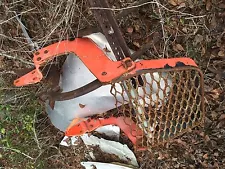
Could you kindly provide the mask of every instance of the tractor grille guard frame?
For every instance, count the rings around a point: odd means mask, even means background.
[[[125,133],[135,146],[139,150],[153,147],[168,141],[180,135],[203,122],[205,114],[204,105],[203,77],[202,73],[193,60],[186,58],[176,58],[170,59],[148,60],[135,62],[131,59],[141,55],[144,51],[139,51],[133,55],[130,54],[123,37],[115,20],[112,11],[108,10],[95,10],[94,8],[93,12],[99,23],[117,59],[115,62],[108,59],[104,52],[99,49],[90,39],[84,38],[78,38],[72,41],[63,41],[41,49],[35,52],[33,60],[35,65],[35,69],[29,73],[14,81],[15,86],[22,86],[40,82],[43,76],[40,70],[41,65],[57,56],[74,52],[94,75],[97,79],[89,84],[73,91],[65,93],[57,92],[53,90],[41,96],[42,100],[50,100],[50,102],[67,100],[84,95],[104,85],[108,84],[112,84],[111,93],[114,96],[118,113],[104,116],[99,115],[99,119],[92,118],[84,120],[77,124],[73,123],[69,126],[65,133],[67,136],[78,135],[91,131],[103,125],[112,124],[118,125]],[[92,7],[110,8],[106,0],[89,0]],[[115,88],[115,84],[120,84],[120,90]],[[123,99],[118,99],[118,96]],[[86,50],[88,47],[90,51]]]
[[[138,150],[149,148],[158,145],[186,132],[188,128],[192,128],[203,122],[204,116],[204,105],[203,76],[200,70],[192,59],[186,58],[179,58],[152,60],[143,60],[134,62],[128,58],[116,62],[109,60],[105,54],[98,48],[94,42],[87,38],[71,41],[65,41],[51,45],[40,50],[34,54],[34,61],[36,69],[14,81],[15,85],[21,86],[39,82],[43,76],[39,69],[41,65],[55,57],[60,56],[66,53],[74,52],[97,78],[100,85],[112,84],[111,92],[115,99],[119,113],[111,114],[112,119],[107,120],[109,116],[98,116],[101,118],[100,122],[95,123],[96,119],[89,119],[89,121],[84,121],[84,125],[78,124],[71,125],[65,132],[66,136],[80,135],[86,132],[90,132],[103,125],[112,124],[118,125],[126,134]],[[165,116],[158,111],[166,107],[166,103],[170,108],[174,105],[180,105],[180,108],[173,108],[172,119],[168,113],[166,120],[162,121]],[[129,93],[136,90],[136,94],[131,95],[121,101],[116,98],[119,93],[124,98]],[[122,91],[115,90],[114,85],[120,83]],[[183,94],[190,94],[191,100],[188,96],[184,103],[183,99]],[[158,100],[152,106],[153,96],[161,102],[161,108]],[[177,86],[177,95],[170,96],[175,90],[173,86]],[[124,87],[124,83],[132,86],[132,90]],[[93,50],[92,52],[85,50],[88,45]],[[154,110],[152,115],[145,112],[149,112],[146,107],[150,110]],[[189,106],[184,111],[183,104],[185,104]],[[175,109],[185,112],[178,112],[175,116]],[[197,107],[192,107],[196,101],[198,102]],[[145,94],[140,95],[139,90],[142,90]],[[172,98],[179,104],[173,104]],[[92,65],[101,65],[101,67],[96,67]],[[161,116],[159,120],[156,119],[157,116]],[[170,126],[165,128],[165,123]],[[83,91],[83,88],[75,90]],[[159,136],[161,131],[162,138]],[[197,94],[189,93],[191,91]],[[105,122],[101,120],[106,118]],[[189,123],[194,120],[193,124]],[[148,93],[144,90],[148,89]],[[147,107],[145,105],[148,100]],[[153,123],[151,118],[154,118]],[[50,97],[54,100],[54,97]],[[175,135],[173,137],[171,133]],[[194,111],[199,111],[200,113]]]

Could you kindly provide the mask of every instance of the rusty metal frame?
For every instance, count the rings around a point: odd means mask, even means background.
[[[191,129],[204,123],[205,116],[205,112],[204,95],[204,77],[202,72],[198,67],[192,66],[176,66],[172,68],[153,69],[145,69],[137,71],[136,72],[135,76],[137,77],[144,74],[149,73],[151,74],[156,72],[159,73],[179,72],[182,71],[196,71],[200,78],[198,82],[200,87],[199,86],[200,91],[199,93],[201,97],[200,96],[201,103],[200,107],[201,113],[201,118],[199,118],[199,121],[195,122],[195,124],[191,126]],[[167,142],[168,142],[174,138],[179,136],[183,134],[188,131],[189,131],[190,127],[185,128],[187,129],[182,129],[182,131],[178,132],[180,133],[170,137],[168,140],[164,140],[156,144],[152,144],[149,148],[155,147],[163,144]],[[122,77],[115,82],[120,82],[125,80],[129,80],[130,78],[134,77],[134,74],[129,74],[128,76],[124,77]],[[121,108],[119,109],[124,109],[122,108]]]
[[[70,53],[75,53],[90,71],[97,79],[89,84],[70,92],[63,93],[52,91],[42,96],[43,101],[48,99],[51,101],[60,100],[58,101],[67,100],[84,95],[106,84],[117,83],[142,74],[152,72],[164,72],[186,70],[195,70],[199,73],[201,78],[200,80],[201,92],[202,96],[201,99],[202,119],[192,127],[199,125],[204,119],[205,114],[204,103],[203,77],[202,73],[193,60],[189,58],[177,58],[153,60],[145,60],[134,62],[133,60],[143,53],[143,52],[148,46],[137,52],[131,55],[120,30],[113,15],[112,11],[100,9],[102,10],[92,10],[99,23],[117,59],[117,61],[110,60],[102,50],[91,40],[87,38],[77,38],[72,41],[62,41],[43,48],[34,53],[33,61],[35,66],[34,70],[14,81],[14,86],[22,86],[40,82],[43,77],[39,67],[55,57]],[[137,150],[143,150],[150,147],[141,147],[138,143],[139,139],[143,138],[144,132],[131,118],[123,116],[118,117],[114,117],[94,119],[92,118],[82,121],[77,124],[72,123],[67,129],[65,133],[68,136],[81,135],[87,132],[90,132],[101,126],[111,124],[119,126],[122,130],[136,147]],[[92,7],[99,7],[108,8],[109,6],[106,0],[89,0]],[[178,134],[181,135],[187,131],[187,128]]]
[[[110,10],[96,9],[98,10],[93,9],[92,11],[107,40],[108,41],[115,56],[117,60],[118,61],[131,56],[131,54],[127,45],[124,38],[123,37],[119,27],[114,16],[112,11]],[[104,8],[109,8],[109,4],[108,4],[107,0],[89,0],[90,5],[91,7]]]

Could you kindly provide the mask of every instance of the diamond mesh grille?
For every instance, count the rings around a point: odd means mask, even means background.
[[[143,132],[143,135],[137,137],[137,147],[151,147],[167,141],[177,136],[198,125],[202,122],[204,114],[203,80],[201,72],[199,69],[190,67],[183,67],[181,68],[159,69],[154,71],[152,70],[145,70],[137,74],[133,77],[113,84],[111,89],[111,93],[115,98],[118,111],[118,116],[123,116],[130,117]],[[135,130],[131,128],[131,132],[135,134]]]

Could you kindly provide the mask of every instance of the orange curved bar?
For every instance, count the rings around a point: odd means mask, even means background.
[[[126,135],[134,145],[135,146],[137,145],[137,139],[138,137],[141,138],[143,137],[143,133],[141,129],[138,127],[136,125],[130,118],[126,117],[109,117],[111,118],[103,119],[89,119],[85,121],[79,122],[79,124],[74,125],[70,125],[65,132],[65,135],[68,136],[79,136],[85,134],[85,133],[93,131],[98,128],[102,126],[109,125],[117,125]],[[142,150],[146,148],[140,147],[136,147],[137,149]]]
[[[33,61],[35,65],[36,69],[14,81],[14,86],[22,86],[36,83],[40,82],[43,76],[39,69],[40,66],[49,60],[53,59],[55,57],[70,53],[75,53],[98,80],[105,84],[109,83],[118,78],[122,75],[127,73],[129,74],[133,74],[140,70],[149,69],[157,69],[166,68],[164,66],[175,67],[177,63],[181,62],[183,64],[187,66],[192,66],[197,67],[196,63],[192,59],[188,58],[174,58],[168,59],[148,60],[144,60],[137,62],[133,62],[130,58],[126,58],[121,61],[113,61],[108,58],[105,54],[91,39],[85,38],[78,38],[73,41],[61,41],[57,43],[53,44],[41,49],[34,53]]]
[[[34,79],[34,77],[31,72],[25,75],[14,81],[14,86],[22,86],[32,84],[39,82],[43,77],[39,69],[41,65],[55,57],[70,53],[76,54],[87,67],[101,82],[106,83],[110,81],[135,68],[135,64],[130,58],[126,58],[121,61],[113,61],[109,59],[101,49],[99,49],[97,45],[91,40],[87,38],[78,38],[73,41],[63,41],[53,44],[41,49],[34,53],[33,61],[35,65],[36,69],[36,73],[34,74],[37,78]],[[124,65],[128,61],[130,64],[129,68]]]

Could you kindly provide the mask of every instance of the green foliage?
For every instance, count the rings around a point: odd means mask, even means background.
[[[34,161],[28,158],[27,158],[23,155],[20,153],[22,152],[31,156],[37,156],[39,149],[38,151],[37,145],[34,139],[34,122],[35,114],[41,111],[40,107],[35,99],[34,100],[33,102],[29,102],[26,106],[21,107],[8,104],[9,105],[0,105],[0,135],[1,133],[0,145],[6,149],[3,149],[3,153],[0,153],[0,158],[4,160],[5,158],[9,162],[10,162],[12,166],[22,165],[23,163],[27,166],[24,168],[34,168]],[[0,149],[0,152],[2,152],[2,149]]]

